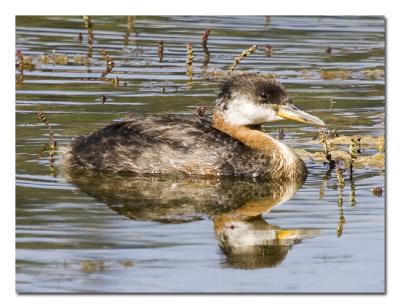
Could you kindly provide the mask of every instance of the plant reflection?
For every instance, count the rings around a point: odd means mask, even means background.
[[[338,194],[339,217],[337,229],[337,237],[341,237],[343,233],[344,223],[345,225],[345,220],[343,208],[343,190],[345,186],[345,181],[343,175],[343,169],[339,168],[336,168],[336,173],[338,184],[339,191]]]
[[[216,236],[220,247],[226,258],[224,264],[230,267],[249,269],[278,266],[285,258],[292,245],[304,239],[319,235],[319,229],[285,229],[269,224],[262,218],[261,214],[269,212],[272,208],[281,204],[290,199],[304,182],[289,182],[285,181],[261,182],[240,179],[171,177],[137,177],[109,176],[93,173],[77,174],[69,173],[66,178],[82,191],[106,204],[114,211],[131,219],[137,220],[154,221],[165,223],[184,223],[201,220],[208,216],[213,222]]]

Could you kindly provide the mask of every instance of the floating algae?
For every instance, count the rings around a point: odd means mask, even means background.
[[[385,145],[385,141],[384,136],[374,137],[366,135],[368,136],[342,136],[331,138],[326,138],[323,144],[324,148],[329,147],[329,160],[327,157],[326,150],[322,151],[313,152],[302,149],[296,149],[295,152],[305,160],[311,160],[318,163],[327,163],[331,164],[331,161],[342,162],[347,168],[351,167],[351,161],[354,167],[359,169],[367,167],[381,169],[385,169],[385,157],[384,153]],[[339,146],[348,145],[352,145],[352,141],[357,140],[360,150],[369,149],[374,149],[380,152],[368,156],[356,155],[354,158],[349,151],[342,150],[337,148]],[[319,143],[322,141],[318,140],[310,143]]]

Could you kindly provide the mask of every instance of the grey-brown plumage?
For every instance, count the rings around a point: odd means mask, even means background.
[[[212,119],[194,115],[172,115],[139,117],[110,125],[86,137],[77,137],[64,152],[62,167],[68,170],[91,170],[112,173],[155,174],[176,174],[206,176],[230,176],[268,178],[284,177],[291,178],[305,177],[307,172],[304,164],[298,156],[288,147],[259,130],[262,123],[281,119],[286,116],[291,119],[321,125],[322,121],[300,110],[292,105],[285,88],[273,78],[255,75],[232,76],[223,82],[220,94],[217,99]]]
[[[271,158],[266,154],[249,148],[244,144],[221,131],[213,127],[210,119],[193,115],[165,115],[167,116],[138,118],[110,125],[86,137],[79,137],[73,141],[66,155],[65,163],[72,169],[82,169],[103,171],[113,173],[128,172],[140,174],[163,174],[180,173],[190,175],[206,175],[257,177],[266,177],[268,168],[262,168],[269,165]]]

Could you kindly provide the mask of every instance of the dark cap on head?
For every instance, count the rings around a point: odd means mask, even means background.
[[[263,104],[286,104],[288,101],[288,96],[286,88],[281,85],[274,77],[269,77],[256,74],[244,74],[242,75],[236,75],[225,78],[221,84],[219,98],[230,99],[235,92],[241,95],[247,95],[253,101]]]

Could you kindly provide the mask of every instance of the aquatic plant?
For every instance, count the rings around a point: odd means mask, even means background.
[[[207,108],[206,106],[199,106],[198,108],[197,106],[196,112],[197,116],[201,116],[200,117],[204,116],[205,113]]]
[[[325,51],[326,53],[330,55],[332,53],[332,49],[329,45],[328,47]]]
[[[384,78],[385,73],[383,69],[365,69],[367,70],[362,70],[361,73],[369,79],[371,80],[375,80]]]
[[[125,267],[132,267],[134,266],[134,262],[130,260],[123,260],[119,261],[120,264]]]
[[[105,266],[104,262],[100,260],[84,260],[80,262],[81,270],[86,273],[91,273],[97,271],[104,271],[106,267]]]
[[[51,126],[47,118],[43,112],[42,111],[38,111],[37,114],[39,120],[45,125],[49,132],[48,143],[53,143],[54,139],[54,131]]]
[[[336,163],[332,158],[332,156],[330,152],[331,150],[330,146],[327,141],[326,132],[322,130],[320,130],[319,134],[320,142],[323,146],[325,156],[327,161],[328,161],[330,170],[335,168]]]
[[[124,46],[127,46],[129,42],[129,33],[125,33],[123,37],[123,42]]]
[[[56,54],[55,51],[55,49],[51,55],[50,55],[46,53],[46,52],[39,57],[39,61],[44,64],[57,64],[64,65],[68,64],[68,62],[69,60],[67,55],[65,54]]]
[[[203,50],[204,54],[204,58],[202,66],[203,73],[205,76],[207,69],[210,59],[210,53],[208,49],[209,48],[204,48]]]
[[[18,69],[19,73],[17,76],[17,84],[19,84],[23,82],[24,78],[24,58],[22,52],[23,51],[17,50],[16,54],[18,61],[16,66]]]
[[[193,47],[192,43],[188,43],[186,47],[187,47],[187,60],[186,62],[188,69],[191,69],[192,67],[194,57],[193,52]]]
[[[68,64],[68,56],[64,54],[53,54],[52,60],[53,64],[57,64],[64,65]]]
[[[348,70],[322,70],[320,73],[320,77],[325,80],[341,79],[344,80],[352,78],[353,76],[352,72]]]
[[[206,50],[207,46],[208,38],[211,31],[211,29],[206,29],[202,36],[201,44],[204,50],[205,48]]]
[[[129,33],[133,32],[134,26],[135,16],[128,16],[127,19],[127,29],[128,33]]]
[[[329,139],[327,141],[330,145],[334,146],[341,145],[351,145],[352,141],[352,139],[357,138],[357,147],[360,148],[362,148],[360,147],[367,148],[376,149],[383,153],[385,146],[385,139],[383,135],[377,137],[368,135],[360,136],[352,136],[336,135],[338,136],[333,136]]]
[[[127,19],[127,31],[124,35],[123,38],[123,42],[124,46],[128,46],[129,42],[129,38],[131,33],[133,32],[134,28],[134,23],[135,17],[133,16],[128,16]]]
[[[343,175],[343,171],[344,171],[341,167],[337,167],[339,168],[336,168],[336,174],[338,182],[338,187],[343,190],[343,189],[345,186],[345,180]]]
[[[24,80],[24,70],[32,70],[36,67],[34,66],[32,57],[30,57],[24,56],[21,50],[17,50],[16,53],[17,60],[16,69],[17,67],[19,73],[17,76],[16,83],[17,85],[21,84]]]
[[[284,128],[279,128],[278,131],[278,136],[277,136],[279,140],[281,140],[285,138],[285,133]]]
[[[350,164],[349,168],[350,172],[349,178],[350,177],[351,190],[350,191],[350,202],[352,206],[355,206],[356,202],[355,188],[353,174],[353,167],[359,153],[361,153],[361,149],[360,151],[361,145],[361,137],[357,136],[351,139],[351,143],[349,147],[350,159],[349,164]]]
[[[73,59],[75,64],[80,65],[82,65],[89,66],[90,62],[90,60],[87,56],[81,55],[77,54],[79,55],[75,55]]]
[[[349,165],[350,172],[351,176],[352,175],[353,169],[354,164],[357,157],[360,152],[361,142],[361,137],[357,136],[358,137],[351,138],[351,143],[349,146],[350,162],[349,160],[350,166]]]
[[[38,119],[45,125],[49,133],[48,142],[44,146],[39,153],[39,157],[42,157],[45,151],[49,151],[49,166],[51,175],[55,176],[55,170],[54,166],[56,153],[57,146],[57,142],[54,138],[54,131],[49,122],[47,118],[43,112],[39,111],[40,112],[37,112]]]
[[[134,113],[131,112],[127,114],[124,116],[125,121],[126,120],[130,120],[134,118],[135,117]]]
[[[111,82],[112,86],[117,87],[119,86],[120,80],[118,76],[114,77],[112,80],[111,78]]]
[[[106,50],[102,50],[101,54],[102,58],[106,61],[106,68],[104,72],[103,72],[101,76],[104,78],[107,74],[111,72],[114,66],[114,63],[110,56],[108,54]]]
[[[272,55],[272,46],[270,45],[266,45],[265,48],[265,54],[267,57],[271,57]]]
[[[203,48],[204,59],[202,65],[203,75],[206,75],[207,71],[207,69],[210,59],[210,53],[207,46],[208,40],[209,35],[211,31],[211,29],[206,29],[202,36],[201,44]]]
[[[187,58],[186,65],[187,63],[186,74],[189,78],[188,81],[188,89],[190,89],[192,88],[192,84],[193,68],[192,66],[194,57],[193,52],[193,47],[192,43],[188,43],[187,46]]]
[[[93,24],[92,24],[90,16],[85,15],[84,17],[83,15],[84,24],[86,31],[87,29],[88,41],[88,45],[89,45],[91,49],[92,44],[93,46],[94,37],[93,28]]]
[[[375,196],[381,197],[383,194],[383,188],[381,187],[375,187],[371,189],[372,194]]]
[[[104,60],[106,61],[107,67],[108,68],[112,69],[112,68],[114,65],[114,63],[110,56],[108,54],[106,50],[102,50],[101,54]]]
[[[228,70],[229,74],[233,72],[236,68],[239,63],[246,57],[251,55],[256,51],[257,47],[258,46],[254,45],[249,48],[245,50],[237,57],[235,59],[234,63],[230,66]]]
[[[324,197],[325,193],[325,189],[327,185],[327,184],[331,177],[332,169],[328,169],[325,175],[324,176],[320,186],[319,197],[321,201]]]
[[[339,216],[338,225],[336,230],[337,236],[337,237],[341,237],[342,236],[345,222],[345,220],[343,208],[343,190],[345,186],[345,181],[343,175],[343,169],[339,167],[337,168],[336,169],[336,176],[337,178],[339,191],[338,192],[338,198]]]
[[[158,54],[159,62],[162,62],[163,61],[164,51],[164,42],[162,39],[160,42],[159,40],[158,50]]]

